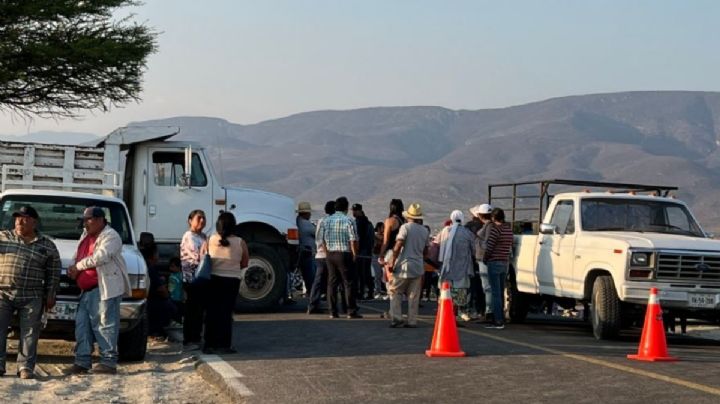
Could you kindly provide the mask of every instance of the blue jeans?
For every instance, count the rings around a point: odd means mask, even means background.
[[[91,368],[92,364],[91,356],[93,351],[93,344],[97,342],[100,355],[100,364],[116,368],[118,359],[118,352],[117,345],[120,321],[120,303],[123,296],[119,296],[106,300],[100,300],[100,294],[99,287],[89,291],[84,291],[81,296],[76,317],[75,335],[76,339],[75,351],[75,364],[87,369]]]
[[[18,311],[20,331],[18,348],[17,363],[17,371],[24,369],[34,371],[37,355],[37,345],[41,327],[40,320],[42,315],[43,305],[43,299],[39,298],[17,299],[11,300],[0,297],[0,371],[5,371],[6,351],[6,345],[8,330],[14,310]]]
[[[494,317],[496,323],[504,323],[504,291],[508,268],[508,261],[491,261],[487,263],[488,267],[488,275],[492,297],[492,305]]]
[[[316,264],[313,252],[306,250],[302,250],[299,254],[299,259],[298,266],[299,266],[307,294],[310,294],[312,288],[316,270]]]
[[[485,314],[494,312],[493,311],[492,290],[490,284],[488,273],[487,265],[480,261],[478,262],[479,268],[479,275],[482,285],[482,289],[484,293],[485,305]]]

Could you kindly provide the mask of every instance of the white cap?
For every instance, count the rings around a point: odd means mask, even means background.
[[[482,204],[480,205],[476,205],[469,209],[469,211],[473,216],[477,216],[481,214],[490,214],[493,208],[491,205],[487,204]]]

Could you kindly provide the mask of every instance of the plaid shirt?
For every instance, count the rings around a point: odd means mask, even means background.
[[[7,299],[45,298],[49,296],[55,296],[59,283],[61,263],[58,250],[53,242],[45,236],[39,235],[29,243],[24,242],[13,230],[2,230],[0,234],[0,298]]]
[[[351,252],[350,242],[357,240],[354,220],[353,220],[341,212],[338,212],[330,216],[324,218],[318,232],[317,239],[325,243],[328,252]]]

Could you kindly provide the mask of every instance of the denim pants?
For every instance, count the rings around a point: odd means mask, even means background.
[[[100,356],[100,364],[116,368],[118,359],[118,352],[117,343],[119,334],[120,318],[120,303],[123,296],[119,296],[101,301],[99,287],[89,291],[84,291],[81,295],[76,318],[75,335],[76,341],[75,350],[75,364],[87,369],[91,368],[92,362],[91,358],[94,342],[98,344]]]
[[[5,371],[6,353],[6,346],[8,330],[14,310],[18,311],[20,331],[18,348],[17,363],[17,371],[24,369],[34,371],[37,355],[37,345],[41,326],[40,321],[42,315],[43,305],[43,299],[39,297],[38,298],[16,299],[11,300],[4,298],[0,298],[0,371]]]
[[[308,309],[313,310],[317,310],[320,308],[321,300],[321,295],[327,291],[327,281],[326,260],[323,258],[319,258],[315,260],[316,266],[316,271],[310,293],[309,300]]]
[[[478,262],[479,270],[479,275],[482,286],[482,289],[484,293],[485,305],[485,314],[489,313],[493,313],[493,309],[492,292],[488,275],[488,270],[487,265],[480,261]]]
[[[309,295],[311,292],[316,271],[316,264],[313,252],[306,250],[302,250],[299,254],[299,258],[298,265],[300,269],[304,284],[306,292]]]
[[[487,263],[488,267],[488,274],[492,297],[492,304],[494,317],[496,323],[504,323],[504,291],[508,268],[508,261],[491,261]]]

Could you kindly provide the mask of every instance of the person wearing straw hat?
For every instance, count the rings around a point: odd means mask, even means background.
[[[298,203],[296,211],[297,215],[296,222],[299,234],[298,264],[304,283],[306,292],[309,296],[312,287],[315,271],[315,261],[316,243],[315,239],[316,229],[315,225],[310,221],[312,209],[309,202],[302,201]]]
[[[451,225],[444,228],[439,235],[440,244],[439,257],[441,263],[440,278],[440,284],[448,280],[451,284],[451,293],[454,305],[457,309],[457,316],[464,321],[472,320],[467,312],[468,298],[468,289],[470,285],[470,278],[473,274],[474,244],[475,235],[462,225],[465,215],[459,210],[455,210],[450,214]]]
[[[424,259],[427,255],[428,247],[429,231],[420,223],[423,218],[422,206],[418,203],[413,203],[401,214],[408,221],[400,227],[393,250],[390,266],[393,275],[388,287],[388,293],[390,297],[390,312],[391,322],[390,327],[394,328],[403,324],[402,317],[402,295],[408,295],[408,318],[405,327],[412,328],[417,327],[417,316],[424,269]]]

